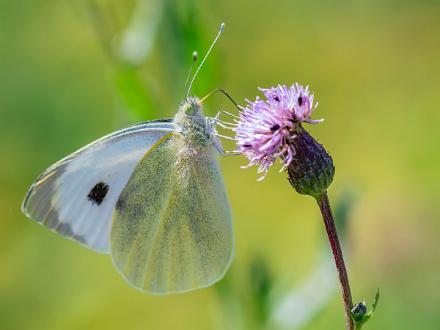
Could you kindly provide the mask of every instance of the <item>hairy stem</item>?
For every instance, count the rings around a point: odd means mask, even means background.
[[[345,311],[346,330],[353,330],[354,326],[353,321],[350,315],[350,311],[352,307],[352,300],[348,276],[344,261],[343,256],[334,221],[327,194],[326,191],[316,198],[318,204],[321,211],[334,259],[337,270]]]

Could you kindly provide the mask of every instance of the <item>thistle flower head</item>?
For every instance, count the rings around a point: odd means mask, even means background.
[[[318,123],[322,121],[322,119],[316,120],[312,120],[310,117],[317,107],[319,102],[314,103],[314,94],[309,90],[309,86],[304,87],[297,82],[289,87],[285,85],[280,85],[267,89],[259,88],[264,94],[267,99],[268,104],[278,108],[282,108],[290,110],[293,116],[293,120],[299,122]]]
[[[259,166],[258,171],[264,175],[258,180],[262,180],[265,177],[270,166],[272,166],[278,157],[283,165],[282,170],[289,166],[293,159],[296,153],[294,140],[297,136],[297,132],[301,122],[314,123],[322,122],[322,120],[312,120],[310,116],[316,108],[318,104],[314,104],[314,95],[310,91],[308,87],[304,87],[296,83],[290,87],[283,85],[267,89],[259,89],[263,92],[265,99],[257,97],[255,101],[246,100],[248,104],[241,109],[235,130],[235,140],[237,144],[237,151],[243,154],[250,161],[246,167],[255,165]]]

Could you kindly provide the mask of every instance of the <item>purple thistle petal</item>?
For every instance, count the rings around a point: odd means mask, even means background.
[[[268,171],[269,167],[273,165],[277,158],[280,158],[284,170],[291,163],[296,153],[294,144],[292,143],[296,136],[294,132],[300,121],[315,124],[323,120],[314,120],[309,118],[319,103],[314,103],[314,95],[310,91],[308,86],[304,87],[297,83],[289,87],[282,85],[267,89],[259,88],[264,95],[264,100],[257,96],[255,101],[246,100],[247,105],[241,108],[239,119],[235,128],[235,140],[237,144],[237,151],[243,154],[250,161],[246,167],[258,165],[258,173],[264,173],[260,180],[264,179]]]

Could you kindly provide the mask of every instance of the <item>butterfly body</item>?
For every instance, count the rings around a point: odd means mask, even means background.
[[[136,125],[116,132],[94,142],[53,165],[35,181],[24,200],[22,209],[26,215],[61,235],[72,239],[98,252],[110,253],[117,269],[130,284],[140,290],[155,294],[182,292],[211,285],[222,277],[230,264],[233,252],[231,214],[216,157],[221,148],[206,117],[202,114],[200,101],[196,98],[188,98],[181,105],[173,120],[160,120]]]

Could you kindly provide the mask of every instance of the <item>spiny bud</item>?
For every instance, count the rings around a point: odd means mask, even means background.
[[[296,152],[287,168],[289,177],[289,181],[292,186],[298,193],[317,197],[327,190],[333,179],[335,168],[331,157],[320,143],[319,143],[303,128],[299,125],[296,132],[296,136],[292,143],[295,147]]]

